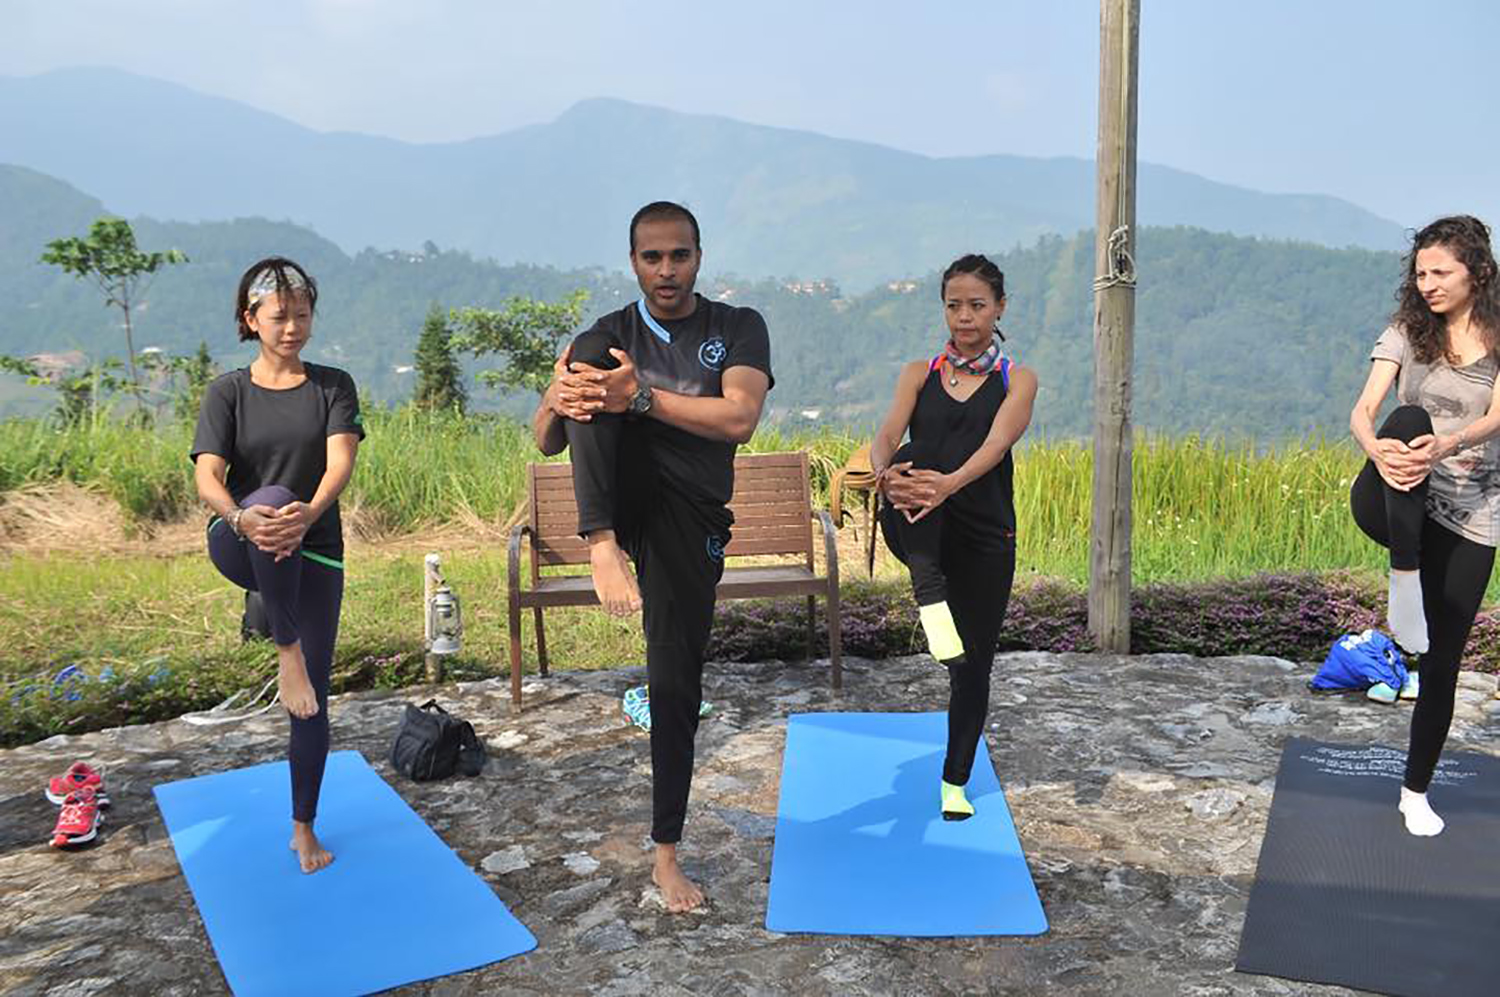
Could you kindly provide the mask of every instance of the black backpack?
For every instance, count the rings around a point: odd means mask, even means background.
[[[453,717],[439,706],[433,699],[419,707],[407,704],[391,750],[390,762],[397,771],[416,781],[425,781],[445,778],[458,771],[467,776],[479,775],[487,759],[485,747],[477,737],[471,724]]]

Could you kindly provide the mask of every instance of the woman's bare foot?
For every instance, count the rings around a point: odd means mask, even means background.
[[[652,877],[653,881],[661,891],[668,911],[676,913],[690,912],[703,904],[704,895],[701,889],[685,876],[677,862],[675,844],[656,843]]]
[[[591,532],[588,536],[592,579],[596,594],[605,610],[613,616],[626,616],[639,611],[641,607],[639,588],[628,558],[618,545],[612,530]]]
[[[314,716],[318,711],[318,702],[306,672],[305,660],[299,642],[289,645],[278,645],[278,695],[282,704],[293,717],[304,719]]]
[[[322,847],[314,832],[311,824],[293,820],[293,833],[289,848],[298,853],[301,869],[306,875],[323,869],[333,861],[334,856]]]

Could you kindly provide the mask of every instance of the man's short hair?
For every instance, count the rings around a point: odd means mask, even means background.
[[[666,201],[657,201],[648,204],[638,210],[631,220],[629,232],[630,251],[633,255],[635,248],[635,237],[637,226],[644,221],[669,220],[684,220],[690,225],[693,235],[694,248],[701,251],[701,240],[698,222],[690,210],[678,203]]]

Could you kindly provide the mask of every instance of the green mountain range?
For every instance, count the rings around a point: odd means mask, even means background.
[[[1365,373],[1368,351],[1390,310],[1401,261],[1395,253],[1230,236],[1180,227],[1144,229],[1140,235],[1134,407],[1136,425],[1165,433],[1205,432],[1269,441],[1318,433],[1340,436]],[[192,262],[165,270],[152,284],[137,318],[137,344],[185,354],[205,340],[221,364],[245,363],[253,354],[235,339],[233,293],[242,268],[261,256],[280,252],[299,260],[319,279],[323,292],[309,359],[344,366],[376,401],[401,402],[412,390],[411,355],[429,304],[498,306],[512,293],[556,300],[579,286],[589,291],[588,318],[628,303],[637,293],[632,278],[617,271],[499,264],[428,243],[418,250],[349,253],[305,227],[259,219],[187,223],[137,218],[132,221],[144,249],[184,249]],[[870,427],[885,410],[901,362],[932,356],[944,342],[936,272],[952,254],[934,254],[909,276],[854,295],[826,281],[720,275],[700,282],[700,291],[763,310],[771,330],[777,385],[770,398],[770,419],[789,426],[834,422]],[[58,180],[28,169],[0,166],[0,301],[0,352],[21,355],[79,350],[94,356],[121,353],[124,339],[93,288],[36,261],[48,240],[83,233],[107,205]],[[1028,247],[992,254],[1008,276],[1007,350],[1038,371],[1041,382],[1035,429],[1053,437],[1091,433],[1093,238],[1084,233],[1043,237]],[[40,389],[20,390],[16,378],[0,374],[0,412],[38,411],[49,399]],[[533,400],[477,392],[479,405],[523,411]]]
[[[1041,234],[1069,235],[1094,224],[1094,169],[1088,159],[997,156],[934,158],[865,143],[602,99],[583,101],[548,123],[463,142],[416,144],[365,135],[317,132],[245,105],[111,69],[75,69],[28,77],[0,77],[0,160],[42,171],[88,191],[124,215],[199,221],[247,217],[288,219],[320,233],[351,255],[369,246],[398,250],[431,242],[505,263],[616,269],[626,265],[626,221],[639,205],[658,198],[686,201],[699,215],[707,242],[707,272],[828,278],[855,292],[924,270],[967,249],[1031,246]],[[1400,248],[1401,227],[1337,198],[1312,195],[1272,195],[1222,184],[1166,167],[1142,162],[1138,170],[1139,220],[1148,227],[1185,225],[1236,234],[1378,249]]]

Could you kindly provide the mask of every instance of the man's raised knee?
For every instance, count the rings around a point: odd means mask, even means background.
[[[607,331],[595,328],[587,331],[577,336],[573,341],[569,360],[571,364],[585,364],[600,370],[611,370],[620,366],[620,361],[610,353],[610,349],[621,347],[616,337]]]

